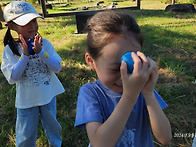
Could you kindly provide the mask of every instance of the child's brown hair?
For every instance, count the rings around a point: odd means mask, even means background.
[[[91,18],[88,20],[87,25],[87,34],[88,32],[87,39],[87,52],[91,55],[93,59],[97,59],[101,54],[101,52],[104,46],[113,39],[120,36],[121,35],[128,32],[132,32],[132,33],[136,39],[141,45],[142,47],[143,39],[140,28],[137,23],[135,19],[130,15],[126,13],[114,10],[106,10],[97,13]]]

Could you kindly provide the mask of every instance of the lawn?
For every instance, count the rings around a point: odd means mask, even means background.
[[[152,1],[143,0],[141,4],[141,10],[127,11],[127,13],[133,13],[138,23],[141,27],[144,37],[144,41],[143,52],[156,61],[159,69],[159,78],[156,87],[157,90],[169,106],[164,111],[169,119],[172,127],[173,138],[168,147],[184,146],[189,147],[191,146],[193,138],[192,138],[196,128],[196,84],[194,84],[196,73],[196,13],[178,13],[164,12],[165,4],[157,3],[153,5],[160,6],[159,8],[153,6]],[[86,64],[84,60],[84,55],[86,48],[86,34],[76,34],[76,21],[74,16],[66,16],[68,17],[45,18],[44,20],[38,19],[39,25],[39,31],[43,38],[47,38],[53,45],[58,53],[62,58],[62,70],[57,75],[65,88],[66,92],[57,97],[57,117],[63,129],[62,131],[63,147],[86,147],[88,144],[88,139],[85,131],[74,128],[75,114],[76,110],[77,96],[80,87],[85,83],[96,80],[96,75]],[[15,146],[15,130],[16,110],[14,105],[15,101],[15,85],[9,85],[0,70],[0,147],[11,146]],[[48,146],[47,139],[40,124],[38,135],[37,146]],[[3,50],[3,38],[6,31],[5,25],[0,31],[0,57],[2,56]],[[160,147],[161,145],[154,139],[155,146]]]

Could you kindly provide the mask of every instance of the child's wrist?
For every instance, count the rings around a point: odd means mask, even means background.
[[[138,97],[140,93],[141,92],[132,92],[128,91],[128,92],[123,91],[122,97],[126,99],[130,102],[132,103],[136,102]]]
[[[42,50],[37,54],[40,56],[44,56],[45,49],[44,51],[44,49],[40,49]]]
[[[23,52],[22,55],[21,54],[20,59],[24,59],[25,60],[29,58],[29,55],[25,55]]]
[[[142,91],[142,93],[145,99],[146,98],[150,98],[154,96],[154,90],[150,91]]]

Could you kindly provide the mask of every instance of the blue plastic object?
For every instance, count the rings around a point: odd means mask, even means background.
[[[123,59],[126,63],[127,65],[127,70],[128,74],[131,74],[133,72],[134,66],[134,61],[131,55],[132,53],[133,52],[128,52],[124,54],[121,58],[121,63]]]
[[[33,49],[31,48],[35,46],[31,43],[35,40],[34,39],[32,36],[28,41],[27,43],[28,49],[29,54],[31,55],[35,55],[35,53]]]

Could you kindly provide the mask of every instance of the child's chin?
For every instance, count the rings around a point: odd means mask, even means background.
[[[123,86],[117,85],[114,86],[116,87],[112,90],[117,93],[122,93],[123,91]]]

